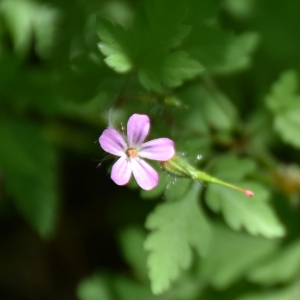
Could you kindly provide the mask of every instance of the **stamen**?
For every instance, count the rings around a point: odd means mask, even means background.
[[[128,148],[126,151],[126,153],[129,158],[134,158],[138,156],[138,151],[134,148]]]

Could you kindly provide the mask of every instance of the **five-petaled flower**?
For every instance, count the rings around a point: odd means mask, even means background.
[[[129,182],[132,172],[140,187],[146,190],[149,190],[155,187],[158,183],[158,173],[147,163],[142,159],[144,158],[159,161],[165,161],[170,159],[175,154],[174,143],[173,141],[167,138],[160,138],[145,142],[144,141],[149,132],[150,126],[150,120],[147,115],[133,114],[129,119],[127,125],[127,142],[117,130],[111,128],[105,129],[99,139],[100,146],[107,152],[120,157],[115,163],[112,168],[111,174],[111,178],[117,185],[124,185]]]

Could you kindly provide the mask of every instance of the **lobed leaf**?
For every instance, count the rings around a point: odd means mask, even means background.
[[[164,57],[160,60],[154,61],[151,64],[147,64],[143,70],[140,70],[139,75],[140,82],[144,85],[145,88],[159,91],[163,89],[163,86],[174,87],[178,86],[182,84],[184,80],[190,79],[204,70],[204,68],[195,60],[189,57],[188,53],[181,51],[177,51],[169,54]]]
[[[234,230],[240,230],[244,228],[250,233],[254,235],[262,235],[269,238],[281,237],[285,234],[285,230],[268,201],[270,196],[269,191],[261,184],[243,179],[247,173],[249,171],[253,170],[254,165],[248,160],[241,160],[235,159],[231,156],[228,156],[221,161],[214,174],[218,178],[229,180],[233,184],[253,191],[255,196],[251,198],[247,198],[241,193],[235,190],[217,185],[209,184],[206,195],[206,204],[215,212],[220,212],[222,213],[227,224]],[[239,169],[240,167],[240,171],[234,172]],[[224,168],[227,164],[228,168]],[[227,171],[229,175],[225,175]],[[223,174],[225,176],[219,176]]]
[[[193,28],[188,38],[187,47],[192,56],[200,62],[210,74],[224,74],[231,73],[243,70],[247,68],[251,65],[251,58],[252,54],[257,47],[259,40],[258,34],[253,32],[247,32],[238,36],[221,28],[209,26],[205,24],[196,24]]]
[[[298,239],[297,241],[281,249],[276,253],[270,257],[263,263],[253,269],[249,274],[249,279],[254,282],[264,284],[273,284],[284,283],[290,281],[300,274],[300,242]]]
[[[191,78],[203,71],[203,67],[195,60],[189,57],[188,53],[173,49],[179,45],[189,32],[191,26],[181,24],[186,12],[188,8],[185,1],[180,1],[174,2],[170,0],[164,1],[155,0],[153,1],[147,0],[137,13],[130,29],[126,30],[119,26],[114,26],[102,18],[98,21],[98,35],[101,41],[99,45],[100,50],[106,57],[105,62],[112,68],[121,73],[128,72],[132,70],[136,70],[140,81],[143,86],[148,89],[157,91],[161,91],[166,87],[175,87],[183,83],[183,81]]]
[[[283,226],[276,216],[274,211],[268,202],[269,194],[268,190],[263,187],[263,186],[253,182],[247,181],[232,182],[232,183],[254,191],[255,196],[251,198],[247,198],[242,194],[240,192],[217,185],[210,185],[207,191],[206,198],[207,205],[215,212],[222,212],[222,213],[227,224],[234,230],[240,230],[243,228],[247,230],[250,234],[257,235],[262,235],[269,238],[281,237],[285,234],[285,230]]]
[[[99,50],[106,56],[105,61],[107,65],[116,71],[122,73],[130,71],[133,67],[130,56],[130,40],[125,38],[125,30],[120,26],[115,26],[109,21],[103,18],[97,18],[98,31],[97,32],[99,37],[101,38],[101,43],[98,44]]]
[[[242,277],[246,275],[249,269],[254,263],[258,263],[262,261],[276,250],[277,246],[277,242],[259,237],[255,237],[240,233],[234,232],[223,226],[217,225],[213,227],[213,238],[209,253],[200,263],[200,275],[205,279],[217,289],[223,289],[228,287]]]
[[[187,193],[180,201],[164,203],[159,205],[154,212],[149,215],[146,222],[146,227],[152,231],[148,236],[145,243],[145,249],[151,251],[148,258],[148,264],[152,290],[155,295],[163,292],[169,288],[171,281],[178,278],[181,269],[186,269],[190,266],[192,258],[191,246],[195,248],[199,255],[203,256],[207,253],[210,241],[210,227],[198,203],[198,197],[200,189],[200,183],[195,183],[191,189]]]
[[[270,94],[266,97],[265,101],[267,106],[274,116],[274,128],[283,140],[287,143],[295,147],[300,148],[300,137],[299,133],[300,129],[300,95],[297,93],[299,84],[298,83],[298,76],[296,72],[292,70],[283,73],[278,80],[272,87]]]
[[[230,131],[235,127],[238,115],[236,107],[233,105],[231,100],[224,94],[214,88],[212,88],[208,79],[201,84],[197,82],[192,83],[187,86],[178,93],[178,97],[186,106],[184,113],[184,118],[182,117],[183,113],[182,111],[174,112],[175,117],[180,118],[181,123],[181,127],[185,127],[194,132],[199,132],[199,134],[208,133],[211,127],[213,130]]]

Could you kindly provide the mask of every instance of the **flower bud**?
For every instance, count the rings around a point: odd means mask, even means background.
[[[194,179],[192,174],[197,170],[188,164],[184,159],[179,156],[175,155],[170,160],[161,162],[162,169],[166,172],[173,176],[180,177],[185,177],[192,178]]]
[[[214,183],[228,187],[236,190],[242,192],[249,197],[255,196],[254,195],[254,193],[250,190],[245,190],[243,189],[223,181],[213,177],[207,174],[196,169],[192,166],[188,164],[186,160],[179,156],[175,155],[170,160],[161,162],[162,169],[169,174],[176,177],[187,177],[193,179],[193,180],[203,182],[201,181]]]

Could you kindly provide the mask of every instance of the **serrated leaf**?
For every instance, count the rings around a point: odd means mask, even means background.
[[[227,180],[231,183],[245,189],[251,189],[254,193],[254,197],[250,198],[245,197],[245,195],[233,189],[223,187],[218,185],[210,184],[207,190],[206,197],[206,204],[215,212],[221,212],[223,215],[226,222],[232,229],[237,230],[245,229],[250,233],[254,235],[262,235],[271,238],[283,236],[285,232],[284,228],[277,218],[275,213],[268,201],[270,197],[270,193],[265,187],[258,183],[244,180],[243,179],[247,173],[253,171],[255,166],[249,159],[238,159],[231,156],[223,158],[216,167],[214,176],[223,180]]]
[[[259,237],[250,236],[243,233],[237,233],[230,230],[223,226],[218,225],[213,227],[213,238],[209,253],[200,263],[200,274],[216,288],[223,289],[232,284],[246,274],[250,267],[255,263],[262,261],[272,253],[274,253],[277,246],[276,241],[269,240]]]
[[[234,36],[229,43],[226,48],[226,54],[223,65],[215,66],[214,71],[216,73],[222,74],[235,72],[246,69],[251,66],[252,60],[252,53],[256,50],[259,43],[259,35],[254,32],[247,32],[238,36]]]
[[[275,284],[288,282],[300,274],[300,241],[298,240],[292,244],[282,249],[269,258],[262,264],[253,269],[249,274],[248,278],[252,281],[257,283],[266,284]]]
[[[268,202],[270,195],[268,190],[261,185],[250,181],[240,181],[231,183],[253,191],[254,193],[254,197],[250,198],[235,190],[216,185],[211,184],[208,188],[206,195],[206,203],[213,211],[222,213],[227,224],[234,230],[240,230],[243,228],[247,230],[250,234],[257,235],[262,235],[269,238],[282,237],[285,233],[284,227],[278,219],[274,211]]]
[[[4,182],[9,195],[11,195],[17,208],[25,218],[37,231],[43,237],[47,237],[53,233],[58,215],[58,200],[56,176],[56,161],[57,157],[56,152],[52,147],[43,141],[40,130],[33,125],[23,122],[18,122],[1,118],[0,143],[7,146],[1,147],[0,156],[0,166],[4,174]],[[20,155],[17,157],[13,157],[14,154]],[[20,159],[20,165],[16,164]]]
[[[139,72],[139,77],[140,81],[147,89],[151,90],[161,91],[164,85],[170,87],[174,87],[178,86],[182,84],[184,80],[192,78],[196,75],[202,72],[204,69],[197,61],[189,57],[187,53],[182,51],[177,51],[167,55],[160,61],[153,62],[145,67],[144,69]]]
[[[148,89],[160,91],[165,87],[175,87],[181,84],[185,80],[193,77],[203,71],[203,67],[195,60],[189,57],[188,53],[181,51],[174,51],[173,48],[178,46],[189,32],[190,26],[181,24],[187,10],[187,7],[184,1],[174,2],[169,0],[165,1],[149,1],[147,0],[137,13],[130,29],[126,30],[119,26],[114,26],[103,19],[99,19],[98,26],[98,34],[101,41],[99,48],[103,54],[108,57],[105,60],[107,64],[118,72],[127,72],[131,70],[137,70],[140,82]]]
[[[102,18],[98,18],[97,21],[97,31],[98,35],[101,39],[101,43],[98,44],[99,50],[106,56],[105,61],[109,66],[117,72],[123,73],[127,72],[131,70],[133,66],[129,53],[130,53],[130,45],[129,47],[130,40],[127,41],[124,37],[125,35],[125,30],[120,26],[114,26],[111,22],[107,20]]]
[[[271,92],[266,98],[266,103],[267,107],[271,110],[274,116],[274,128],[283,140],[293,146],[299,148],[300,146],[300,137],[299,133],[300,129],[300,96],[297,92],[299,89],[298,76],[295,71],[290,70],[282,74],[278,81],[274,83],[272,87]]]
[[[207,131],[211,128],[218,130],[228,131],[233,129],[236,123],[238,114],[236,107],[235,107],[227,96],[221,92],[213,88],[209,87],[209,83],[200,85],[198,81],[185,87],[178,96],[182,102],[186,104],[187,107],[184,113],[186,117],[182,118],[182,111],[178,109],[178,119],[181,118],[181,124],[185,124],[188,128],[199,131],[202,133]]]
[[[298,76],[296,71],[290,70],[281,74],[281,75],[277,82],[274,83],[271,89],[271,94],[266,97],[266,103],[268,107],[273,111],[277,113],[295,103],[295,95],[298,90]]]
[[[146,222],[146,227],[153,231],[149,234],[145,243],[146,250],[151,251],[148,258],[149,276],[151,280],[151,286],[154,294],[158,294],[164,292],[169,288],[171,281],[179,277],[181,269],[186,269],[190,266],[192,258],[191,246],[195,248],[199,255],[205,255],[208,249],[210,241],[210,227],[198,203],[198,197],[201,185],[196,182],[191,189],[182,199],[175,202],[170,202],[161,204],[156,208],[154,212],[149,215]]]
[[[187,48],[193,57],[197,59],[205,68],[210,74],[225,74],[240,71],[248,68],[251,64],[251,55],[257,47],[259,39],[258,34],[253,32],[247,32],[237,36],[229,32],[219,28],[202,24],[198,24],[194,26],[189,36],[189,40],[187,44]]]

